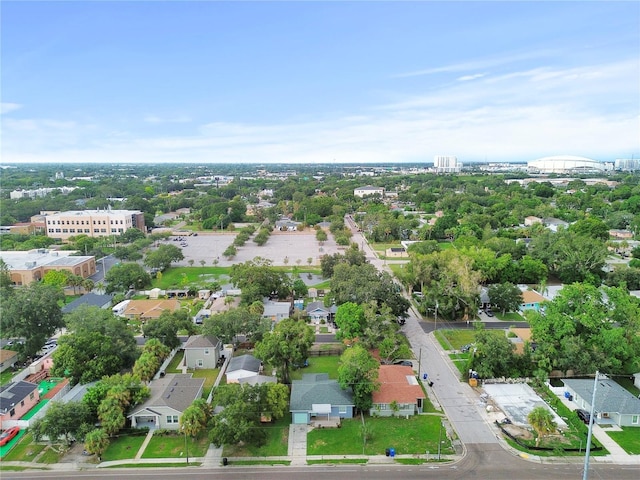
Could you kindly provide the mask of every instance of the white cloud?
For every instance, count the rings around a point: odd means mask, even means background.
[[[477,73],[479,74],[475,74],[463,76],[458,78],[457,80],[460,81],[468,81],[473,80],[484,77],[487,74],[481,73]]]
[[[145,122],[154,124],[175,123],[188,123],[192,121],[191,118],[185,115],[181,115],[173,117],[161,117],[153,115],[147,115],[144,119]]]
[[[22,108],[22,105],[15,103],[1,102],[0,105],[0,114],[2,114],[3,115],[19,109]]]

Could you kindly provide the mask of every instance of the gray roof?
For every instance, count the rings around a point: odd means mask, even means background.
[[[226,369],[226,373],[230,373],[235,371],[242,370],[257,372],[259,372],[260,368],[262,362],[254,356],[247,354],[236,357],[233,357],[230,361]]]
[[[216,347],[220,344],[220,340],[216,337],[212,335],[197,335],[189,337],[183,348],[185,349],[192,348],[212,348]]]
[[[25,381],[21,381],[17,382],[13,382],[0,387],[0,414],[4,414],[25,398],[32,392],[38,388],[37,384]]]
[[[257,375],[254,376],[241,378],[237,381],[241,384],[257,385],[261,384],[270,383],[277,383],[277,378],[273,376]]]
[[[292,385],[290,404],[290,411],[312,411],[312,404],[325,404],[354,406],[351,390],[343,390],[336,380],[330,380],[327,374],[304,374],[302,380],[293,380]]]
[[[104,308],[110,304],[112,300],[112,295],[100,295],[93,293],[87,293],[70,303],[66,305],[62,308],[62,313],[70,313],[72,312],[82,305],[95,306],[102,308]]]
[[[598,380],[596,391],[595,411],[599,412],[640,415],[640,400],[613,380],[606,378]],[[588,379],[562,379],[563,383],[570,388],[585,401],[590,403],[593,395],[594,380]]]
[[[329,313],[329,309],[328,308],[324,306],[324,302],[318,301],[314,301],[316,302],[310,302],[307,306],[305,310],[308,312],[311,312],[317,309],[319,309],[328,313]]]
[[[136,408],[128,417],[138,414],[141,410],[150,409],[161,407],[168,407],[183,413],[185,409],[191,405],[194,400],[200,398],[205,379],[203,378],[192,378],[192,374],[168,374],[164,377],[153,381],[150,385],[151,394],[150,398]]]

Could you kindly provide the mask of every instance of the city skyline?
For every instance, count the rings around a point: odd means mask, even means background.
[[[576,155],[611,162],[640,155],[640,3],[630,2],[15,2],[2,3],[2,127],[2,164],[83,162],[88,163],[375,163],[432,162],[435,155],[456,156],[462,163],[524,161],[554,155]]]

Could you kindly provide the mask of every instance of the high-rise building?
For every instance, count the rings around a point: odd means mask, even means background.
[[[456,156],[434,156],[434,168],[437,173],[459,173],[462,167],[462,163],[458,161]]]

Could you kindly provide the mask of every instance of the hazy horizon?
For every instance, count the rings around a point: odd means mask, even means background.
[[[66,163],[323,164],[373,164],[430,163],[436,155],[455,156],[466,165],[481,162],[523,162],[549,156],[572,155],[603,161],[640,156],[640,3],[620,1],[530,2],[243,2],[134,2],[120,1],[12,2],[3,2],[0,30],[2,50],[0,123],[2,164]]]

